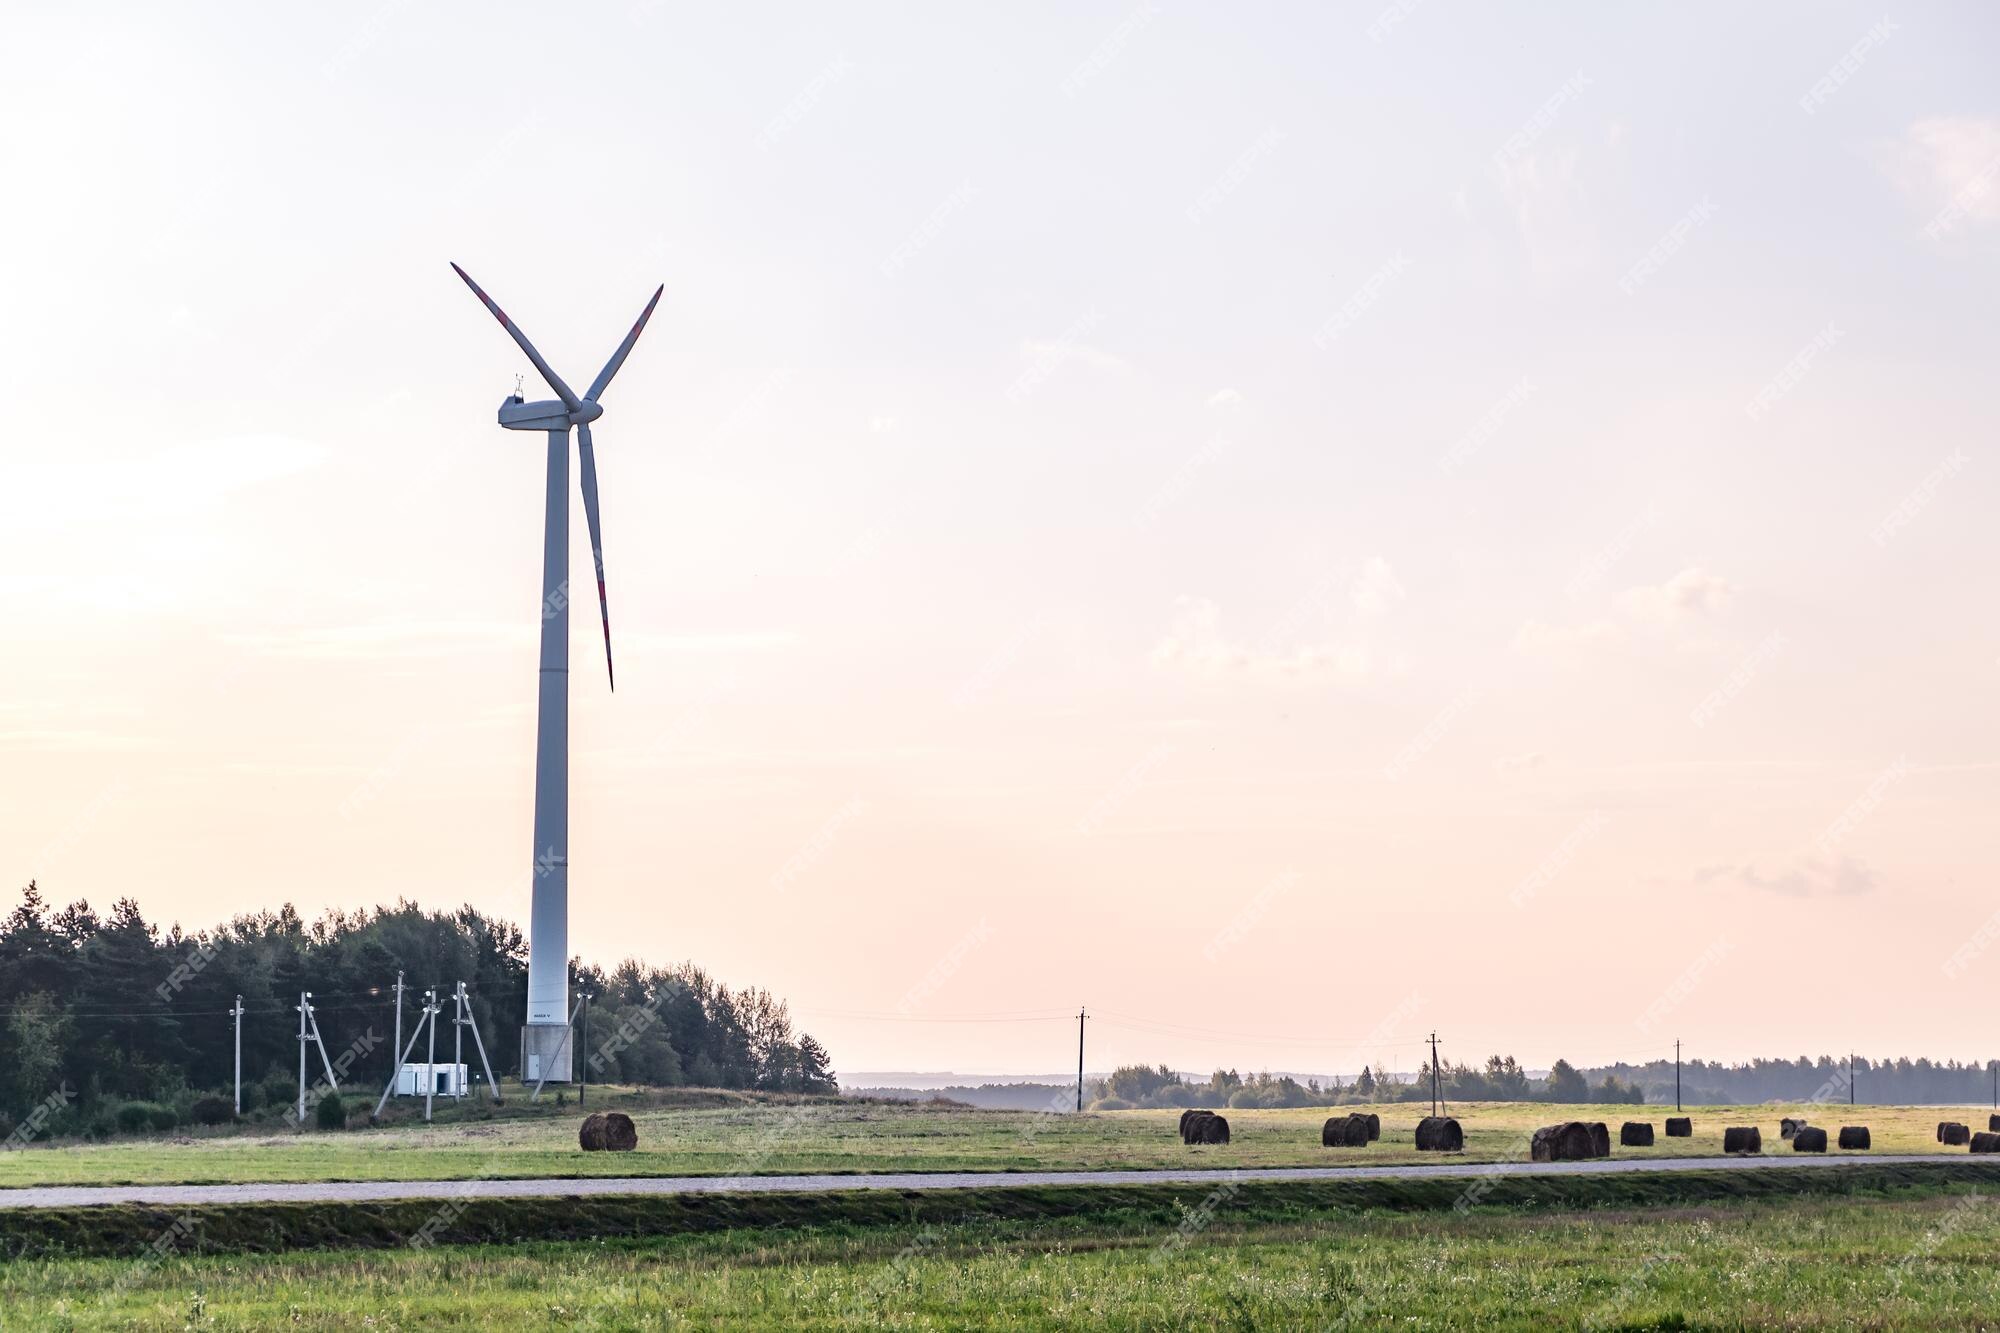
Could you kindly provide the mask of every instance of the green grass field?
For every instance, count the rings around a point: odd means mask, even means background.
[[[23,1260],[0,1266],[0,1321],[21,1328],[251,1329],[268,1327],[402,1329],[535,1326],[592,1329],[707,1327],[923,1329],[953,1327],[1140,1329],[1166,1328],[1889,1328],[1991,1327],[2000,1308],[2000,1209],[1980,1195],[1937,1190],[1861,1198],[1808,1198],[1623,1212],[1300,1210],[1267,1202],[1278,1195],[1192,1196],[1171,1214],[1153,1210],[1034,1220],[971,1217],[874,1225],[749,1228],[632,1241],[132,1260]]]
[[[511,1108],[501,1117],[397,1126],[329,1133],[225,1134],[41,1146],[0,1155],[0,1185],[443,1179],[559,1176],[1205,1167],[1382,1164],[1440,1160],[1413,1147],[1413,1128],[1425,1107],[1400,1104],[1372,1108],[1382,1116],[1383,1138],[1365,1149],[1330,1150],[1319,1146],[1320,1109],[1229,1111],[1234,1141],[1226,1146],[1185,1148],[1175,1132],[1176,1111],[1126,1111],[1070,1116],[839,1101],[650,1108],[634,1094],[598,1093],[592,1107],[631,1106],[639,1128],[639,1150],[626,1154],[585,1154],[577,1149],[577,1108]],[[1757,1124],[1768,1155],[1792,1151],[1778,1136],[1779,1107],[1690,1108],[1696,1131],[1692,1139],[1665,1139],[1662,1108],[1565,1106],[1508,1103],[1453,1107],[1466,1132],[1465,1162],[1526,1160],[1526,1136],[1538,1125],[1565,1119],[1604,1120],[1611,1126],[1615,1156],[1717,1156],[1727,1124]],[[1836,1107],[1812,1108],[1816,1125],[1870,1125],[1875,1153],[1964,1154],[1935,1143],[1935,1123],[1950,1117],[1984,1129],[1986,1108]],[[1653,1149],[1616,1148],[1617,1125],[1626,1118],[1651,1120],[1659,1134]]]

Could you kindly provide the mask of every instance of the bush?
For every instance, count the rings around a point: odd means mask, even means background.
[[[242,1085],[241,1096],[243,1109],[246,1113],[253,1112],[261,1108],[264,1103],[264,1087],[260,1084],[253,1082]]]
[[[189,1118],[197,1124],[213,1126],[228,1123],[234,1118],[234,1107],[232,1099],[216,1095],[206,1095],[195,1100],[190,1109]]]
[[[156,1105],[150,1113],[151,1128],[157,1131],[169,1131],[177,1127],[181,1122],[181,1117],[175,1108],[165,1105]]]
[[[329,1091],[319,1101],[315,1110],[316,1126],[322,1130],[340,1130],[346,1128],[346,1111],[341,1098],[337,1092]]]
[[[296,1104],[297,1083],[295,1077],[281,1072],[270,1075],[264,1082],[264,1102],[274,1109]]]
[[[1134,1104],[1125,1099],[1116,1097],[1102,1097],[1092,1103],[1090,1109],[1094,1111],[1106,1111],[1134,1109]]]
[[[135,1101],[122,1104],[117,1108],[115,1116],[118,1129],[125,1133],[141,1133],[157,1127],[157,1117],[164,1113],[167,1119],[166,1128],[173,1128],[175,1118],[171,1109],[147,1102]]]

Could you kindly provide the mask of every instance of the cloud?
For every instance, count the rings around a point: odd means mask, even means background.
[[[1208,406],[1212,408],[1228,408],[1238,406],[1243,402],[1243,395],[1234,388],[1223,388],[1210,395],[1206,401]]]
[[[1529,153],[1504,165],[1501,174],[1501,188],[1531,264],[1539,273],[1552,274],[1585,268],[1596,262],[1598,247],[1593,211],[1576,149]]]
[[[1622,627],[1609,619],[1599,619],[1576,625],[1562,626],[1531,618],[1520,627],[1513,641],[1514,650],[1531,656],[1558,659],[1574,659],[1591,651],[1618,642],[1623,636]]]
[[[1878,876],[1863,863],[1848,855],[1833,859],[1816,856],[1800,856],[1788,869],[1776,874],[1763,874],[1752,864],[1737,865],[1719,864],[1698,868],[1693,876],[1696,883],[1729,882],[1787,897],[1813,899],[1857,896],[1871,892],[1879,883]]]
[[[1728,580],[1696,567],[1689,567],[1676,574],[1664,584],[1653,586],[1637,586],[1621,592],[1616,600],[1620,609],[1640,619],[1657,623],[1670,623],[1683,618],[1719,610],[1731,600],[1736,589]]]
[[[1880,155],[1884,172],[1920,206],[1937,213],[1939,234],[1955,225],[2000,223],[2000,121],[1975,117],[1935,117],[1914,122],[1900,139],[1889,145]]]
[[[1694,628],[1725,608],[1733,598],[1737,587],[1724,578],[1692,565],[1659,585],[1638,585],[1618,593],[1613,600],[1613,615],[1570,625],[1555,625],[1533,618],[1523,624],[1513,640],[1514,650],[1533,656],[1574,660],[1602,648],[1622,644],[1641,631],[1653,636],[1677,636],[1686,647],[1704,646]]]
[[[1495,761],[1494,767],[1500,774],[1509,776],[1538,768],[1546,762],[1546,758],[1541,752],[1532,751],[1516,756],[1503,756]]]
[[[1178,667],[1206,674],[1252,673],[1286,675],[1329,673],[1356,678],[1370,674],[1371,665],[1366,654],[1359,649],[1322,645],[1309,645],[1290,650],[1234,643],[1223,633],[1218,605],[1208,599],[1186,596],[1176,599],[1174,621],[1169,633],[1154,647],[1150,658],[1156,665]]]
[[[1350,595],[1355,607],[1365,615],[1377,616],[1384,614],[1406,599],[1406,591],[1385,559],[1379,556],[1370,556],[1351,584]]]

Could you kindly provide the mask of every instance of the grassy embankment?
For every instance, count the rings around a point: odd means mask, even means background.
[[[1713,1172],[1571,1181],[1507,1179],[1475,1210],[1455,1211],[1445,1181],[1316,1186],[997,1191],[973,1196],[830,1196],[862,1211],[830,1216],[823,1200],[771,1198],[744,1205],[767,1210],[762,1225],[741,1214],[715,1229],[605,1241],[192,1257],[175,1250],[153,1260],[26,1259],[0,1266],[0,1317],[11,1327],[448,1329],[536,1324],[601,1329],[667,1327],[912,1328],[1002,1325],[1019,1328],[1728,1327],[1989,1327],[2000,1304],[2000,1211],[1987,1201],[2000,1177],[1980,1167],[1977,1195],[1961,1169],[1874,1166],[1836,1172]],[[1863,1193],[1814,1194],[1836,1179]],[[795,1205],[818,1210],[810,1220],[782,1216]],[[1602,1206],[1574,1210],[1585,1187]],[[475,1209],[452,1224],[483,1225]]]

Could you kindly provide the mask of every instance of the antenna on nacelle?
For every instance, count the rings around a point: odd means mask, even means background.
[[[520,403],[524,401],[524,376],[517,373],[516,380],[516,388],[513,395],[513,402]]]

